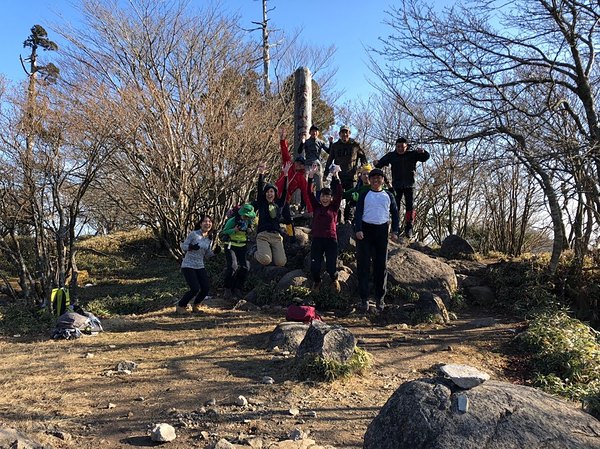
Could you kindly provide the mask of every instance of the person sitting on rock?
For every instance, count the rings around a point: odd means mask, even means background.
[[[261,163],[258,168],[257,200],[252,203],[258,214],[258,221],[256,241],[257,247],[255,254],[255,259],[262,265],[268,265],[272,262],[277,266],[285,266],[287,259],[284,248],[283,241],[283,237],[281,233],[281,224],[287,196],[287,175],[292,165],[291,161],[287,161],[283,167],[283,179],[281,195],[278,196],[278,189],[276,185],[270,184],[265,184],[264,177],[266,164]]]

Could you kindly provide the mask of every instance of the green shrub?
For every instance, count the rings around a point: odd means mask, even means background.
[[[355,347],[353,356],[345,363],[329,360],[322,357],[306,357],[296,365],[296,372],[299,379],[303,380],[322,381],[331,382],[337,379],[350,377],[352,375],[362,375],[372,364],[372,356],[366,351],[360,348]]]
[[[579,400],[583,402],[586,409],[596,416],[600,416],[600,333],[578,320],[569,316],[564,310],[540,315],[531,322],[528,329],[518,337],[518,341],[524,349],[532,354],[533,384],[549,392],[563,396],[573,400]]]
[[[41,309],[32,305],[28,305],[23,302],[19,303],[12,303],[0,309],[0,332],[6,335],[13,335],[18,334],[23,335],[48,334],[55,325],[55,317],[45,309]]]
[[[413,303],[417,302],[419,298],[419,293],[414,291],[409,288],[404,287],[397,284],[389,286],[387,293],[388,302],[392,302],[394,301],[398,302]]]

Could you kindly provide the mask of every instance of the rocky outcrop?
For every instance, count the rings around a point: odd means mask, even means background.
[[[353,355],[356,342],[354,335],[347,329],[340,326],[331,326],[319,321],[313,321],[308,330],[296,353],[296,359],[301,360],[309,356],[318,357],[343,363],[347,362]]]
[[[449,304],[452,293],[457,289],[457,279],[454,271],[450,266],[445,263],[414,250],[394,245],[390,247],[388,262],[388,276],[396,283],[417,292],[431,292],[441,297],[445,304]]]
[[[475,250],[467,240],[455,234],[451,234],[443,240],[440,250],[440,255],[448,259],[462,259],[473,260],[475,257]]]
[[[565,448],[574,449],[600,449],[600,422],[582,411],[574,409],[573,405],[530,387],[494,381],[489,381],[470,390],[461,390],[448,380],[437,378],[416,380],[403,384],[392,396],[369,426],[364,438],[364,449],[479,449],[483,447],[490,449],[526,448],[531,449]]]

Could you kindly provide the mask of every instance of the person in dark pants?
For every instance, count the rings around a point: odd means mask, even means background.
[[[246,278],[250,268],[250,264],[246,257],[247,251],[247,235],[251,230],[256,214],[254,207],[250,204],[243,204],[234,216],[228,219],[219,235],[225,246],[226,266],[224,282],[224,299],[229,300],[234,296],[239,299],[243,296],[242,289],[245,283]]]
[[[379,160],[373,161],[376,168],[382,168],[391,164],[392,176],[392,186],[394,189],[397,207],[400,211],[400,204],[404,196],[406,207],[404,235],[409,239],[413,237],[413,228],[416,215],[414,208],[414,187],[416,166],[417,162],[424,162],[429,159],[430,154],[421,148],[414,150],[408,145],[406,138],[400,136],[396,141],[396,146],[395,150],[386,154]]]
[[[367,163],[366,156],[359,143],[350,137],[351,132],[348,126],[344,125],[340,128],[339,135],[340,139],[335,142],[330,137],[329,155],[325,168],[325,174],[330,173],[331,168],[334,163],[340,167],[339,178],[344,190],[352,189],[355,185],[357,172],[359,167]],[[341,219],[346,223],[352,222],[354,215],[355,202],[351,200],[346,203]]]
[[[336,221],[342,197],[343,190],[336,171],[333,175],[330,188],[321,189],[319,202],[313,192],[309,190],[309,199],[312,205],[313,213],[311,236],[311,274],[314,281],[312,291],[319,292],[321,281],[321,268],[324,255],[326,262],[326,270],[332,280],[333,291],[340,293],[340,285],[338,280],[337,263],[337,256],[338,250]],[[320,171],[320,165],[315,163],[308,172],[309,179],[312,179],[315,174]]]
[[[385,307],[385,300],[387,277],[387,263],[389,231],[391,219],[392,240],[397,241],[399,230],[399,215],[395,199],[392,193],[383,189],[384,179],[384,172],[380,169],[374,169],[369,173],[370,189],[359,196],[356,209],[355,227],[357,244],[356,255],[359,284],[359,292],[361,300],[361,310],[367,312],[369,307],[368,299],[369,295],[369,280],[372,262],[373,268],[373,276],[377,310],[383,311]]]
[[[192,309],[195,313],[200,312],[200,304],[208,294],[210,287],[210,281],[205,268],[205,258],[212,256],[220,251],[220,247],[216,247],[214,253],[211,249],[212,241],[210,234],[213,226],[212,218],[208,215],[204,215],[199,222],[195,224],[194,229],[187,237],[185,241],[181,244],[181,249],[186,252],[181,267],[182,273],[189,287],[189,291],[185,293],[176,306],[176,313],[181,314],[187,314],[189,301],[194,300]]]

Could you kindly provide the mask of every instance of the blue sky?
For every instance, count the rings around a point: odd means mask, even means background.
[[[285,0],[269,0],[269,7],[276,9],[269,14],[272,27],[292,31],[302,28],[301,40],[309,44],[327,46],[335,44],[337,51],[333,61],[338,70],[335,80],[336,90],[345,92],[344,98],[365,97],[373,90],[366,80],[370,75],[367,65],[367,56],[363,46],[377,46],[377,37],[387,34],[388,30],[383,24],[385,11],[394,0],[305,0],[301,1]],[[19,54],[25,56],[26,52],[22,45],[34,23],[45,27],[50,37],[60,43],[57,35],[52,33],[52,27],[65,20],[77,22],[77,0],[30,0],[26,2],[14,0],[4,0],[2,7],[2,25],[0,29],[0,73],[9,79],[16,81],[24,79],[25,75],[20,65]],[[261,2],[257,0],[222,0],[218,2],[225,11],[239,14],[242,18],[242,25],[248,28],[252,27],[252,21],[260,21],[262,14]],[[201,7],[210,2],[207,0],[190,0],[192,7]],[[257,31],[257,40],[260,35]]]

